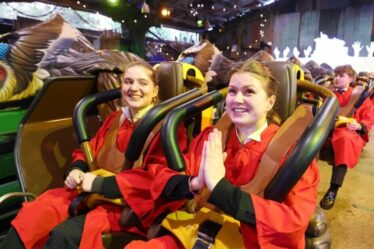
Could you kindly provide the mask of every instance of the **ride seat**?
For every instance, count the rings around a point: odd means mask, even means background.
[[[163,62],[154,66],[157,72],[157,76],[159,84],[160,91],[159,92],[159,98],[161,102],[181,94],[196,87],[201,88],[205,84],[203,75],[197,68],[189,64],[184,63],[180,62],[171,61],[167,62]],[[171,85],[170,82],[175,82]]]
[[[2,221],[2,228],[10,227],[9,221],[14,218],[23,201],[28,200],[26,197],[35,197],[47,189],[63,186],[63,179],[61,176],[71,160],[71,149],[78,146],[74,134],[71,115],[75,105],[81,98],[91,92],[95,84],[95,78],[86,76],[75,76],[71,77],[60,77],[50,78],[39,92],[25,111],[15,137],[9,143],[11,150],[9,161],[15,162],[12,166],[14,169],[14,177],[19,179],[1,185],[0,207],[1,213],[1,221],[5,216],[8,221]]]
[[[19,180],[21,185],[22,191],[31,193],[37,196],[47,189],[63,186],[63,178],[61,178],[71,161],[71,151],[78,146],[74,133],[72,124],[72,114],[75,106],[80,99],[92,92],[95,86],[95,78],[90,76],[73,76],[71,77],[62,77],[52,78],[45,84],[32,103],[21,122],[17,135],[15,147],[15,156]]]

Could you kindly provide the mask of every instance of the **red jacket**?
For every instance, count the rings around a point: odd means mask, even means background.
[[[364,134],[360,134],[354,131],[351,131],[345,126],[338,127],[334,129],[332,137],[331,142],[334,152],[335,161],[335,165],[339,165],[346,164],[349,168],[353,168],[357,163],[360,157],[361,153],[369,138],[368,135],[370,130],[374,123],[374,112],[373,105],[368,97],[357,110],[353,113],[352,117],[358,122],[364,125],[368,132]],[[337,98],[341,107],[345,106],[348,102],[351,96],[352,92],[351,86],[345,93],[334,92]]]
[[[76,190],[70,190],[66,188],[59,188],[47,191],[31,202],[24,203],[16,218],[12,222],[26,248],[29,249],[42,248],[48,237],[49,232],[56,226],[69,217],[68,212],[68,208],[71,202],[78,194]],[[149,174],[146,170],[140,169],[124,171],[116,175],[116,179],[120,189],[129,205],[135,209],[137,214],[141,214],[139,209],[145,213],[150,213],[144,225],[153,223],[152,218],[157,217],[158,212],[152,213],[153,211],[177,208],[181,205],[178,203],[153,203],[149,189],[150,183],[153,177],[158,177],[159,172],[166,168],[166,164],[159,163],[154,167],[149,167]],[[124,228],[119,225],[119,219],[123,208],[113,204],[107,203],[96,207],[88,212],[79,249],[85,249],[104,248],[102,243],[101,234],[105,232],[114,231],[128,231],[143,234],[135,227],[128,227]],[[91,139],[91,143],[95,157],[104,143],[104,138],[112,123],[120,113],[114,111],[105,121],[98,131],[94,138]],[[116,144],[119,151],[124,152],[126,148],[134,128],[137,124],[131,124],[130,120],[125,120],[119,129]],[[162,147],[160,143],[160,134],[158,134],[151,144],[147,154],[144,158],[143,165],[147,165],[148,162],[155,161],[160,162],[164,161],[163,156]],[[186,146],[186,134],[184,129],[179,129],[180,145],[183,150]],[[85,159],[80,149],[73,152],[73,161]],[[142,202],[137,202],[138,198],[142,199]],[[142,218],[143,214],[138,216]]]
[[[242,223],[241,228],[244,243],[247,248],[283,248],[305,248],[305,240],[304,235],[308,224],[317,204],[317,189],[319,181],[319,173],[317,164],[313,161],[298,183],[293,188],[282,203],[268,200],[254,194],[250,194],[254,205],[256,220],[256,227]],[[262,156],[268,144],[272,137],[278,129],[276,125],[270,125],[261,135],[261,142],[251,141],[243,145],[240,144],[235,132],[232,132],[226,144],[227,157],[225,161],[226,174],[225,178],[232,184],[236,186],[240,186],[250,182],[255,175]],[[186,156],[187,174],[192,175],[197,175],[201,159],[203,144],[212,130],[212,128],[206,128],[191,144],[188,153]],[[169,174],[169,176],[161,179],[155,178],[152,188],[152,192],[155,197],[159,196],[166,184],[165,180],[173,174]],[[147,248],[148,244],[144,244],[144,242],[133,242],[129,248]],[[163,248],[171,248],[167,242],[163,241]]]

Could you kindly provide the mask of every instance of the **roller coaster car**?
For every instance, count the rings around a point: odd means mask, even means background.
[[[6,113],[7,122],[2,123],[2,130],[7,125],[6,131],[11,133],[3,134],[2,137],[7,136],[7,140],[1,142],[2,153],[1,158],[5,160],[1,163],[1,173],[10,172],[7,176],[1,179],[0,198],[1,225],[3,229],[7,229],[9,222],[15,215],[23,199],[22,197],[12,198],[16,196],[33,196],[38,195],[46,189],[61,186],[63,182],[61,174],[71,158],[70,149],[78,146],[73,131],[71,114],[77,102],[83,97],[95,90],[95,76],[79,76],[77,77],[58,77],[49,79],[35,98],[9,103],[2,103],[2,106],[7,105],[7,109],[2,110],[2,114]],[[14,193],[21,191],[25,193]],[[18,181],[16,175],[18,171]]]
[[[268,66],[280,83],[280,87],[278,95],[279,111],[282,122],[281,127],[270,143],[261,161],[268,167],[272,164],[279,162],[281,157],[287,154],[286,159],[280,167],[256,183],[262,188],[265,198],[280,202],[282,202],[288,193],[299,180],[317,154],[326,138],[334,122],[338,106],[337,100],[333,93],[327,89],[306,81],[297,81],[297,68],[290,63],[280,62],[269,62]],[[223,100],[228,89],[221,89],[198,98],[176,108],[166,116],[161,131],[161,136],[164,150],[170,167],[175,170],[182,172],[185,168],[185,162],[177,145],[176,130],[182,120],[199,112],[211,105],[214,105]],[[317,209],[309,225],[306,235],[306,248],[331,248],[331,238],[327,229],[326,221],[321,210]],[[302,91],[311,92],[321,97],[324,101],[320,107],[314,103],[299,103],[303,100],[297,100],[297,93]],[[224,135],[232,125],[228,117],[224,116],[218,120],[216,125]],[[272,179],[267,181],[264,179]]]
[[[0,103],[0,121],[1,119],[0,128],[0,196],[1,196],[9,192],[20,191],[20,187],[17,180],[14,156],[14,146],[16,137],[16,133],[20,122],[26,111],[29,105],[31,100],[29,99],[21,103],[17,101],[8,102],[4,103]],[[11,219],[16,211],[11,210],[16,208],[19,206],[20,200],[14,201],[5,205],[0,207],[0,235],[5,228],[3,224],[7,224],[9,219]]]
[[[88,162],[94,166],[92,154],[88,141],[91,135],[95,133],[100,124],[95,111],[91,112],[94,105],[120,97],[120,93],[118,89],[103,93],[87,96],[94,89],[95,77],[69,77],[54,80],[45,85],[26,113],[17,135],[15,150],[18,177],[23,193],[8,193],[0,197],[0,208],[17,196],[25,196],[25,201],[29,201],[29,197],[34,198],[43,192],[49,189],[63,186],[63,174],[70,164],[72,151],[81,144]],[[183,63],[168,62],[159,65],[158,74],[161,97],[164,101],[149,111],[135,130],[125,155],[127,162],[125,167],[130,168],[140,157],[148,136],[156,124],[160,122],[169,110],[182,103],[205,93],[206,87],[202,74],[194,67]],[[132,235],[120,233],[103,234],[104,245],[108,248],[118,248],[130,239],[139,238]],[[78,100],[86,96],[77,106]],[[182,92],[192,88],[193,89],[185,93]],[[73,126],[73,110],[75,122]],[[76,135],[72,126],[77,130]],[[56,102],[60,98],[62,102]]]
[[[14,157],[14,148],[18,127],[27,110],[34,98],[33,96],[25,99],[3,102],[0,103],[0,158],[0,196],[10,192],[20,191],[20,187],[16,175],[16,167]],[[8,224],[7,220],[14,216],[15,211],[10,209],[15,209],[19,206],[20,200],[16,200],[0,207],[0,227],[0,235],[3,228],[3,224]]]

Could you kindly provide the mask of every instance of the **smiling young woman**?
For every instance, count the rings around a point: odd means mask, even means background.
[[[129,231],[144,235],[146,230],[156,216],[153,212],[173,209],[175,203],[153,203],[149,189],[153,177],[165,169],[169,170],[165,164],[159,163],[157,169],[148,165],[152,162],[165,161],[160,140],[159,133],[153,140],[143,161],[142,168],[123,171],[124,154],[134,129],[147,112],[157,103],[158,87],[156,73],[150,65],[144,62],[136,62],[128,65],[122,80],[122,95],[123,107],[119,110],[110,114],[106,119],[96,134],[90,141],[96,164],[101,168],[117,174],[115,176],[101,177],[89,172],[85,158],[81,149],[75,150],[72,155],[73,160],[71,166],[65,173],[65,187],[48,190],[33,201],[25,203],[12,223],[12,227],[0,247],[7,248],[103,248],[101,234],[105,232],[122,231]],[[98,205],[84,214],[69,218],[68,211],[70,203],[80,194],[75,188],[80,184],[83,191],[101,194],[108,198],[124,198],[126,202],[137,214],[144,213],[144,217],[139,218],[143,226],[141,230],[134,226],[125,227],[120,225],[119,222],[123,207],[108,202]],[[186,134],[184,129],[179,129],[178,132],[182,149],[186,148]],[[146,221],[141,220],[146,216]]]
[[[293,188],[281,203],[263,198],[262,194],[254,194],[261,192],[251,181],[255,182],[257,177],[263,175],[266,170],[266,165],[259,167],[263,155],[269,143],[279,128],[274,122],[276,116],[272,111],[276,102],[278,83],[271,74],[269,69],[261,62],[252,60],[237,64],[231,71],[226,102],[226,111],[235,128],[228,132],[226,144],[222,144],[221,132],[213,127],[208,127],[192,141],[185,156],[187,176],[176,173],[167,179],[155,179],[152,185],[157,186],[160,195],[164,200],[193,199],[197,193],[210,193],[204,198],[197,198],[199,206],[205,207],[193,215],[176,214],[176,217],[183,217],[179,224],[177,219],[171,226],[170,232],[174,235],[166,235],[146,242],[142,241],[134,241],[125,248],[191,248],[191,236],[185,235],[191,228],[203,226],[194,217],[209,219],[205,212],[214,212],[220,210],[226,215],[217,220],[224,220],[229,215],[232,220],[223,224],[221,229],[230,232],[225,238],[230,238],[226,247],[245,248],[279,248],[284,247],[298,249],[305,248],[305,238],[304,234],[310,219],[317,205],[317,189],[319,181],[319,173],[317,163],[313,161],[298,183]],[[189,241],[182,241],[183,237],[187,237]],[[200,242],[196,239],[195,246]],[[231,225],[236,222],[235,228]]]

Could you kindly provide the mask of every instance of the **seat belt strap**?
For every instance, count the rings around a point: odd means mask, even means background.
[[[196,240],[193,246],[193,249],[208,249],[212,248],[213,245],[216,237],[218,233],[222,226],[222,225],[213,221],[209,220],[204,220],[199,226]]]

